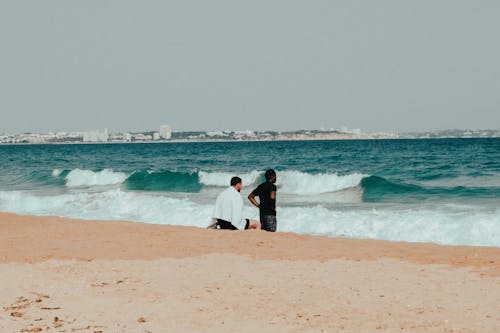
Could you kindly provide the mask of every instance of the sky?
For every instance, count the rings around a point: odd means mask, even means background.
[[[0,5],[0,132],[31,132],[104,129],[122,131],[152,130],[168,123],[175,130],[277,130],[359,128],[366,132],[398,132],[461,128],[500,129],[500,2],[496,0],[427,0],[411,1],[399,0],[357,1],[313,0],[309,1],[279,0],[198,0],[158,1],[98,0],[73,1],[1,0]]]

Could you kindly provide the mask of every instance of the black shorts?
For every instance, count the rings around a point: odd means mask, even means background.
[[[232,224],[233,223],[221,219],[217,219],[217,225],[218,225],[220,229],[233,230],[238,230],[238,228]],[[246,219],[246,224],[244,229],[248,229],[249,227],[249,219]]]
[[[272,215],[264,215],[262,216],[261,217],[261,226],[262,230],[271,231],[269,232],[274,232],[276,231],[277,223],[276,216]]]

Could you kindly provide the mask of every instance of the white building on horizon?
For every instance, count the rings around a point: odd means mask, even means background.
[[[133,135],[133,140],[136,141],[151,141],[153,140],[153,136],[151,135],[147,135],[142,133],[138,133]]]
[[[172,130],[170,126],[168,125],[162,125],[159,130],[159,134],[162,139],[167,139],[165,140],[171,139],[172,134]]]
[[[354,129],[350,129],[344,126],[344,127],[341,128],[341,132],[343,133],[356,134],[361,134],[361,129],[358,128]]]
[[[108,142],[109,138],[109,134],[108,133],[107,128],[102,132],[94,131],[88,132],[84,132],[83,135],[83,141],[86,142]]]

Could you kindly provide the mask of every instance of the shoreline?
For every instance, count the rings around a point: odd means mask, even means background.
[[[500,287],[500,248],[473,247],[336,238],[279,232],[249,231],[232,231],[115,221],[92,221],[0,213],[0,332],[160,333],[165,332],[269,333],[336,332],[495,332],[500,326],[498,314]]]
[[[489,269],[495,275],[500,275],[500,248],[485,246],[463,246],[413,242],[398,242],[382,240],[346,238],[335,238],[326,236],[299,234],[288,232],[269,233],[262,231],[239,231],[233,232],[195,227],[153,224],[140,222],[99,220],[87,220],[50,216],[34,216],[0,212],[0,244],[15,244],[8,240],[16,236],[16,248],[10,250],[0,248],[0,262],[33,262],[51,259],[72,259],[83,260],[106,259],[153,259],[169,257],[184,257],[201,255],[211,253],[232,253],[249,256],[256,259],[307,260],[325,261],[330,259],[361,260],[376,260],[380,258],[396,259],[419,264],[439,264],[460,267],[479,267]],[[84,240],[88,241],[84,245],[74,246]],[[32,243],[36,244],[36,250],[29,247]],[[51,237],[51,233],[57,233],[57,238]],[[130,245],[132,238],[137,240]],[[42,230],[45,237],[40,236]]]

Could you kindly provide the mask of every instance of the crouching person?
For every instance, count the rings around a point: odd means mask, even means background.
[[[237,177],[231,177],[230,187],[219,194],[216,200],[214,211],[212,217],[212,223],[208,228],[216,228],[232,230],[238,230],[238,226],[243,229],[260,229],[260,221],[245,219],[242,218],[243,212],[243,200],[240,193],[243,186],[241,178]]]

